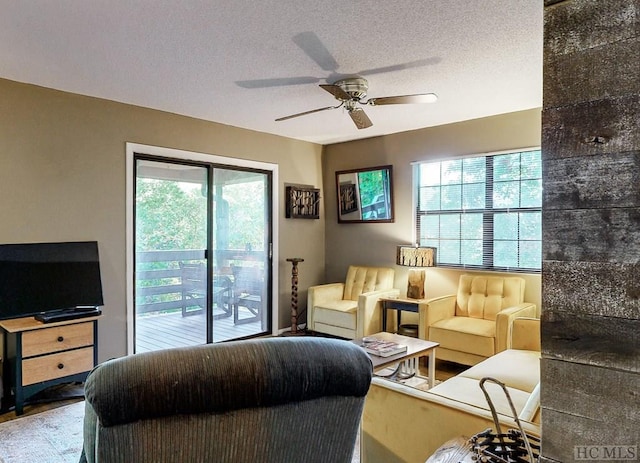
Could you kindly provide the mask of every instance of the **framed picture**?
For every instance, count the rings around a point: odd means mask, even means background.
[[[286,186],[285,190],[286,200],[286,218],[294,218],[319,219],[320,199],[320,190],[312,187]]]

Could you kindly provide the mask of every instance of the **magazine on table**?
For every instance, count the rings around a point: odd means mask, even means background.
[[[407,346],[396,342],[369,337],[370,338],[363,338],[363,346],[366,352],[381,357],[387,357],[403,353],[407,351]]]

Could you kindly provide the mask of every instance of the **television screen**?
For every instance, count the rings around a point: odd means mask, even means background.
[[[86,307],[97,307],[103,305],[103,299],[97,241],[82,242],[12,244],[0,245],[0,319],[5,319],[29,316],[49,311]]]

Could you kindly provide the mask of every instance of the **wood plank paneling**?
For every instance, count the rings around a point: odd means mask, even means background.
[[[624,153],[603,154],[596,157],[586,156],[575,158],[553,159],[543,161],[543,171],[547,173],[544,180],[543,197],[546,210],[559,209],[589,209],[611,207],[632,207],[640,203],[640,151]],[[637,116],[640,120],[640,108]]]
[[[542,348],[543,357],[560,359],[572,362],[636,372],[640,371],[640,320],[632,320],[624,318],[585,315],[559,311],[552,311],[545,308],[541,316]],[[554,390],[557,384],[552,383],[546,386]],[[591,380],[587,375],[581,379],[585,381]],[[601,411],[593,410],[596,415]]]
[[[603,99],[617,98],[638,92],[638,63],[636,58],[640,53],[640,39],[634,38],[564,55],[545,55],[544,63],[545,69],[545,75],[543,87],[545,108],[565,106],[588,101],[595,101]]]
[[[592,262],[615,262],[633,264],[640,261],[640,207],[597,209],[547,210],[543,207],[543,260],[575,261]]]
[[[640,253],[640,82],[640,0],[570,0],[559,2],[548,0],[545,4],[543,111],[542,119],[543,203],[542,350],[542,462],[575,461],[574,448],[588,445],[637,445],[640,440],[640,379],[640,285],[638,276]]]
[[[589,0],[570,0],[565,1],[551,0],[545,0],[545,6],[556,4],[553,8],[545,8],[544,19],[545,32],[544,37],[544,50],[546,57],[562,55],[609,44],[635,37],[640,36],[640,3],[636,0],[609,0],[605,1]],[[547,70],[545,65],[545,75]]]
[[[640,319],[640,264],[580,262],[545,261],[543,267],[543,285],[542,304],[546,311],[554,312],[563,311],[572,314],[623,318]]]
[[[546,407],[560,412],[573,414],[581,416],[590,416],[591,411],[598,407],[610,411],[612,416],[599,415],[593,418],[601,420],[613,420],[627,423],[626,429],[633,428],[635,438],[640,437],[640,373],[617,370],[606,367],[594,367],[582,364],[551,359],[541,359],[541,374],[548,378],[547,385],[552,387],[541,388],[541,398],[544,402]],[[586,376],[590,377],[589,381],[581,380]]]
[[[581,157],[590,155],[613,154],[638,151],[640,143],[640,135],[636,129],[637,122],[640,118],[640,97],[636,94],[614,99],[602,100],[582,103],[560,108],[550,108],[543,111],[542,116],[542,144],[544,148],[542,152],[543,160],[547,162],[552,159]],[[591,158],[590,162],[599,162],[599,158]],[[611,177],[607,177],[611,181],[615,180]]]
[[[601,413],[589,416],[560,412],[546,407],[542,407],[541,421],[546,425],[543,431],[542,450],[545,456],[553,461],[566,462],[580,461],[574,457],[575,447],[589,445],[611,446],[615,445],[628,446],[635,446],[639,440],[637,422],[625,421],[616,421],[614,416],[615,412],[600,406]],[[606,459],[597,459],[591,460],[601,463]],[[616,405],[617,410],[624,405]],[[618,462],[624,460],[618,459],[612,460]]]

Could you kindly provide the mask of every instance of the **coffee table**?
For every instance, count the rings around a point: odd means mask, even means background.
[[[413,367],[417,372],[417,361],[419,357],[429,355],[428,372],[429,388],[435,387],[435,351],[440,343],[395,334],[387,332],[380,332],[366,337],[369,338],[375,338],[387,341],[392,341],[407,346],[407,351],[399,354],[387,357],[382,357],[369,354],[373,364],[374,372],[400,362],[407,363],[413,363]],[[362,338],[351,341],[362,347],[363,343]]]

